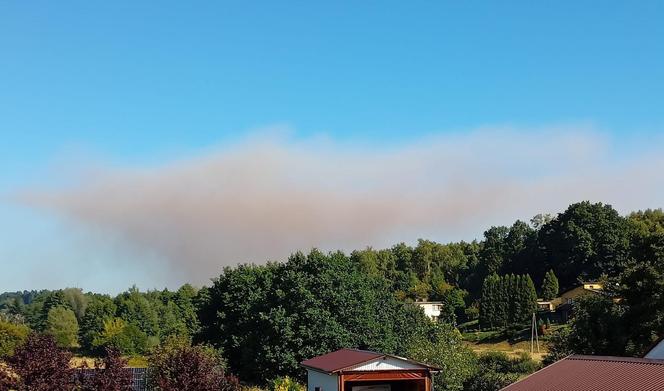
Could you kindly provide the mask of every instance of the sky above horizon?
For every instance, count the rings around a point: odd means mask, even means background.
[[[117,292],[135,284],[142,288],[174,287],[188,280],[202,285],[228,264],[284,259],[293,250],[379,247],[423,237],[442,242],[479,238],[489,226],[563,210],[569,203],[586,199],[610,203],[621,212],[664,206],[664,162],[661,151],[664,134],[664,1],[606,2],[584,1],[545,3],[521,1],[491,2],[161,2],[5,1],[0,6],[0,291],[78,286],[86,290]]]

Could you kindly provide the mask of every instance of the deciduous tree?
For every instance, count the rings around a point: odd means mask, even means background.
[[[248,265],[225,269],[223,274],[200,296],[204,298],[199,311],[202,329],[200,339],[223,349],[232,371],[244,380],[258,383],[281,376],[302,377],[302,372],[299,363],[305,359],[344,347],[352,347],[404,354],[408,337],[431,325],[417,306],[406,305],[396,299],[388,282],[379,277],[373,277],[359,271],[354,262],[342,253],[325,254],[315,250],[306,255],[299,253],[293,254],[286,263],[261,266]]]
[[[619,215],[617,211],[609,205],[585,201],[568,206],[567,210],[542,227],[539,232],[539,241],[552,265],[559,274],[560,283],[563,288],[568,288],[574,285],[579,277],[586,279],[598,279],[603,273],[613,277],[618,275],[625,268],[629,255],[630,246],[628,225],[626,219]]]
[[[460,333],[454,327],[444,324],[438,324],[427,333],[412,339],[407,353],[407,357],[441,368],[441,372],[434,377],[434,389],[441,391],[459,391],[464,390],[464,383],[476,372],[476,357],[473,353],[463,342]]]
[[[53,336],[60,347],[67,348],[71,348],[79,346],[78,341],[78,333],[79,329],[75,314],[71,309],[60,307],[52,307],[48,314],[46,329],[46,333]]]
[[[24,343],[27,338],[30,331],[28,327],[24,325],[14,324],[0,320],[0,358],[12,355],[17,347]]]

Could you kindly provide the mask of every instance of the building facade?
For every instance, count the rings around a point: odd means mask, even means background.
[[[443,308],[443,302],[417,301],[414,303],[421,308],[422,308],[425,314],[430,320],[434,321],[438,321]]]
[[[350,349],[343,349],[304,361],[300,364],[307,370],[307,391],[432,391],[432,375],[440,370],[438,368],[401,357],[369,351]]]

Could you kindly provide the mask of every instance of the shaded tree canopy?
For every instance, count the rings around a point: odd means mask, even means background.
[[[412,335],[430,328],[430,323],[416,306],[405,306],[396,299],[383,279],[371,277],[357,269],[348,257],[339,252],[326,255],[314,249],[310,254],[295,253],[286,263],[261,266],[242,265],[236,268],[227,268],[206,292],[199,314],[202,327],[201,339],[223,349],[228,358],[232,371],[248,381],[260,381],[283,375],[301,377],[299,364],[302,360],[344,347],[351,347],[403,354]]]
[[[627,221],[614,209],[609,205],[584,201],[570,206],[567,210],[542,227],[539,232],[539,240],[550,263],[555,266],[561,286],[565,289],[574,286],[578,279],[597,279],[603,274],[616,277],[625,267],[629,258],[630,242]]]

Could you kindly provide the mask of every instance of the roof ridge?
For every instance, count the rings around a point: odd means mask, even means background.
[[[406,358],[390,354],[353,348],[341,348],[341,349],[308,359],[299,363],[305,367],[320,370],[329,373],[344,371],[376,360],[391,358],[410,363],[420,367],[425,368],[431,371],[439,371],[439,368],[434,366]]]
[[[343,348],[339,350],[346,350],[359,352],[366,353],[374,354],[378,356],[382,356],[386,354],[378,352],[373,351],[355,348]]]
[[[591,361],[614,362],[628,363],[639,364],[643,364],[664,365],[664,359],[655,359],[647,358],[631,357],[609,356],[580,355],[571,355],[564,359],[570,360],[583,361]]]

